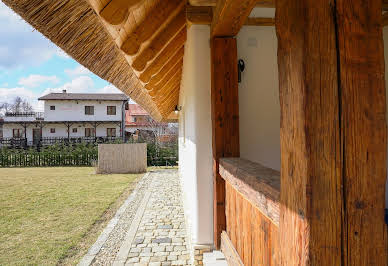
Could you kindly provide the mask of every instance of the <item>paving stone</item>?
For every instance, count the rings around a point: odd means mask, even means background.
[[[158,225],[158,229],[172,229],[172,225]]]
[[[172,239],[167,237],[165,238],[157,238],[152,240],[152,243],[171,243],[172,241]]]

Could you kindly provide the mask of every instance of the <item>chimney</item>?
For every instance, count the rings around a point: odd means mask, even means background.
[[[62,93],[66,93],[67,91],[66,90],[62,90]]]

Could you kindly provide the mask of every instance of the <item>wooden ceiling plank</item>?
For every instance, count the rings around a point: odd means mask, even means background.
[[[99,13],[100,16],[111,25],[116,25],[120,24],[125,20],[128,15],[129,10],[134,8],[139,7],[140,4],[142,4],[143,0],[112,0],[107,3],[107,4]]]
[[[134,59],[132,65],[133,68],[138,71],[143,71],[149,61],[153,60],[183,28],[186,24],[185,12],[182,7],[181,12],[168,24],[166,28],[159,33],[150,43],[148,47],[142,50]]]
[[[130,33],[127,38],[120,47],[122,51],[131,56],[136,54],[139,50],[142,44],[158,34],[158,32],[162,30],[181,9],[184,5],[184,1],[178,0],[170,0],[168,1],[160,1],[152,10],[147,16],[147,19],[145,20],[136,27],[133,32]]]
[[[183,61],[183,59],[178,60],[175,65],[167,71],[162,79],[157,83],[156,84],[154,83],[149,82],[145,87],[147,90],[160,89],[162,88],[163,84],[165,84],[170,78],[172,76],[177,72],[182,69]]]
[[[178,92],[179,92],[180,87],[180,83],[181,82],[177,83],[172,87],[169,90],[164,98],[159,98],[155,99],[158,103],[162,105],[162,104],[170,101],[171,97],[172,97]]]
[[[190,5],[195,6],[216,6],[217,2],[217,0],[189,0]],[[258,7],[267,7],[274,8],[275,6],[275,1],[273,0],[257,0],[255,6]]]
[[[159,94],[160,95],[166,92],[167,89],[171,87],[177,83],[181,81],[182,71],[183,70],[180,70],[172,76],[169,80],[162,88],[158,90],[159,89],[152,90],[148,92],[151,97],[154,98]]]
[[[162,68],[168,61],[179,49],[183,47],[185,43],[187,38],[187,34],[186,27],[185,28],[180,31],[180,32],[163,50],[146,68],[140,75],[139,78],[142,82],[147,83],[149,82],[152,77],[153,76],[159,72]]]
[[[243,25],[250,14],[253,8],[255,7],[257,0],[242,0],[238,1],[230,0],[219,0],[213,14],[213,19],[212,24],[211,35],[214,37],[231,37],[237,35]]]
[[[184,47],[180,48],[177,53],[172,57],[169,60],[156,75],[153,76],[147,85],[150,84],[150,86],[154,86],[162,82],[162,80],[166,78],[166,76],[170,69],[171,69],[177,65],[183,58],[184,54]]]

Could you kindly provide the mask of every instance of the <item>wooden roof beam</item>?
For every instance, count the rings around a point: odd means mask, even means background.
[[[149,61],[153,60],[168,44],[183,28],[186,24],[186,19],[185,12],[182,7],[181,12],[168,24],[166,28],[159,33],[150,43],[148,47],[144,49],[140,52],[138,54],[134,59],[132,65],[133,68],[138,71],[143,71]]]
[[[216,6],[217,2],[217,0],[189,0],[190,5],[195,6]],[[275,6],[275,1],[273,0],[257,0],[255,6],[258,7],[270,7],[274,8]]]
[[[115,25],[121,24],[127,17],[130,10],[139,6],[144,0],[110,0],[105,6],[99,13],[100,16],[106,21],[110,24]]]
[[[166,79],[166,76],[170,74],[170,70],[176,66],[179,62],[183,62],[184,51],[184,47],[183,47],[178,50],[178,51],[174,56],[169,59],[169,60],[156,75],[154,75],[146,86],[146,89],[148,85],[151,86],[150,88],[162,82]]]
[[[147,16],[147,19],[146,19],[134,29],[134,31],[129,34],[127,38],[123,43],[120,48],[127,54],[132,56],[136,54],[139,50],[142,44],[152,39],[152,37],[157,35],[181,10],[184,5],[185,5],[184,1],[178,0],[170,0],[168,1],[160,1],[151,11]]]
[[[187,38],[187,34],[186,27],[185,27],[174,38],[163,50],[146,68],[140,75],[139,78],[142,82],[147,83],[149,82],[152,77],[153,76],[159,72],[162,68],[169,60],[178,51],[183,47],[185,43]]]
[[[191,24],[209,25],[212,23],[213,17],[213,9],[212,7],[202,6],[187,6],[186,9],[186,13],[187,21]],[[275,19],[273,18],[255,17],[248,17],[244,23],[245,26],[274,26],[275,24]]]
[[[211,28],[211,33],[212,37],[229,37],[237,35],[243,25],[250,14],[253,8],[255,7],[257,0],[242,0],[238,1],[230,0],[219,0],[214,10],[212,23]]]

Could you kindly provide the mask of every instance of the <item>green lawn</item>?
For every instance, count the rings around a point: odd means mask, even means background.
[[[130,192],[138,175],[94,175],[94,168],[57,167],[53,168],[6,168],[0,169],[0,265],[35,265],[76,264],[78,259],[85,253],[88,247],[94,242],[105,225],[119,206],[119,201],[123,201]]]

